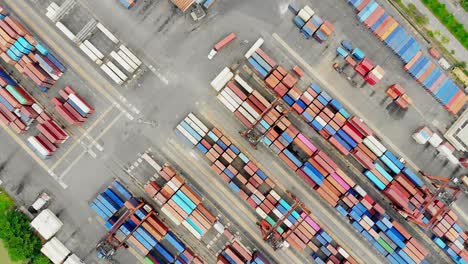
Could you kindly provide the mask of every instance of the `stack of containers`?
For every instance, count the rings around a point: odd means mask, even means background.
[[[133,7],[137,2],[137,0],[120,0],[120,2],[125,8],[129,9]]]
[[[329,135],[316,127],[319,122],[310,122],[310,117],[304,118],[308,123],[341,152],[345,154],[351,151],[353,156],[367,169],[364,173],[380,190],[384,190],[389,186],[389,190],[384,192],[393,202],[402,204],[406,208],[421,210],[421,204],[426,197],[428,191],[424,184],[414,172],[406,166],[375,137],[373,131],[358,117],[349,115],[337,137]],[[294,134],[299,130],[290,127],[291,122],[284,117],[278,122],[279,113],[270,111],[256,128],[261,132],[263,124],[277,124],[275,128],[268,131],[264,138],[264,142],[278,155],[282,150],[284,154],[279,156],[294,170],[305,162],[304,153],[308,155],[313,148],[304,144],[297,144],[298,140],[288,144],[287,136],[281,139],[279,131],[290,131],[286,133],[290,138],[292,130]],[[305,176],[305,169],[297,173],[312,186],[316,186],[316,180],[320,183],[325,173],[322,169],[318,174],[315,170]],[[311,85],[311,88],[298,97],[307,105],[314,93],[323,97],[321,89],[316,85]],[[326,192],[322,191],[322,197],[333,205],[338,193],[330,191]],[[444,205],[437,200],[432,203],[431,208],[440,208]],[[453,259],[462,258],[467,250],[462,250],[456,257],[447,253]],[[424,222],[428,222],[432,215],[420,216]],[[340,114],[348,113],[341,105]],[[402,188],[412,195],[406,196],[400,195],[405,193]],[[298,89],[292,89],[297,98]],[[290,105],[290,99],[282,97]],[[265,81],[267,86],[272,87],[267,83],[268,77]],[[298,107],[292,107],[297,111]],[[274,140],[278,137],[282,140]],[[279,65],[277,69],[283,68]],[[327,132],[333,131],[329,128]],[[329,95],[325,93],[325,98]],[[267,121],[267,117],[272,119]]]
[[[361,187],[357,186],[344,172],[340,170],[330,157],[315,147],[312,142],[297,130],[286,117],[279,119],[280,114],[274,110],[267,113],[257,126],[258,131],[266,132],[262,141],[303,179],[318,192],[321,197],[334,207],[342,203],[343,198],[350,193],[354,195],[357,201],[370,198]],[[372,131],[360,120],[355,117],[350,118],[339,102],[335,100],[332,104],[335,109],[335,113],[346,114],[346,119],[342,121],[342,125],[338,132],[330,130],[334,127],[328,123],[320,128],[321,135],[326,138],[335,138],[338,145],[354,151],[353,155],[359,161],[366,164],[373,171],[384,171],[380,164],[374,165],[374,160],[367,158],[366,153],[371,153],[366,144],[368,141],[373,142],[369,146],[375,149],[374,145],[377,141],[372,135]],[[381,240],[375,240],[381,236],[377,234],[371,241],[378,251],[392,261],[396,258],[409,258],[418,263],[427,256],[427,251],[422,247],[415,253],[407,253],[406,245],[411,244],[414,239],[410,237],[401,241],[399,247],[385,250],[381,250],[384,244]],[[321,90],[317,85],[313,84],[302,96],[295,91],[290,98],[284,100],[289,104],[294,103],[317,106],[313,104],[313,100],[331,102],[332,98]],[[391,164],[399,162],[393,155],[382,146],[379,150],[383,152],[381,159],[384,164]],[[403,173],[410,175],[417,182],[418,178],[409,169],[403,168]],[[380,205],[373,202],[368,210],[381,209]],[[383,212],[374,218],[379,220],[383,217]],[[361,133],[366,133],[372,137],[363,138]],[[304,108],[292,107],[297,111]],[[268,77],[265,82],[268,87]],[[374,230],[381,231],[376,226]],[[277,74],[275,69],[272,75]],[[290,91],[295,89],[291,89],[287,94],[291,95]],[[391,179],[387,172],[385,175]],[[385,189],[384,184],[379,185]],[[390,221],[390,217],[384,216]],[[328,125],[327,129],[322,129]],[[368,225],[372,227],[373,223]]]
[[[296,15],[293,20],[294,24],[300,29],[300,31],[304,36],[307,40],[313,36],[320,44],[327,40],[329,36],[333,33],[334,28],[332,24],[328,21],[323,19],[317,15],[315,13],[307,4],[304,8],[300,9]]]
[[[264,221],[273,226],[286,214],[292,209],[293,203],[289,195],[279,190],[275,190],[275,185],[271,179],[218,129],[213,127],[205,136],[197,133],[201,128],[195,124],[202,124],[206,127],[198,118],[197,121],[184,127],[180,123],[176,129],[176,133],[189,144],[195,147],[207,157],[213,170],[221,177],[237,195],[249,204]],[[298,207],[278,226],[276,231],[284,238],[288,245],[299,250],[308,247],[314,251],[314,257],[317,261],[321,260],[325,262],[329,260],[345,263],[356,263],[356,261],[331,238],[328,232],[324,231],[316,222],[313,215],[305,208]]]
[[[115,237],[120,241],[125,241],[130,246],[135,249],[144,256],[146,263],[202,263],[184,243],[165,225],[157,218],[152,207],[147,204],[135,211],[117,230]],[[137,200],[120,182],[116,181],[113,184],[100,194],[91,202],[90,206],[105,222],[105,229],[111,230],[120,217],[125,214],[126,211],[134,209],[143,201]]]
[[[54,153],[58,149],[58,145],[65,143],[69,136],[54,120],[49,119],[47,120],[39,121],[39,123],[36,127],[40,133],[39,135],[27,138],[30,145],[41,158],[46,159]],[[46,152],[43,151],[46,150]]]
[[[371,70],[370,70],[364,78],[365,81],[372,86],[376,84],[382,80],[385,73],[385,72],[381,66],[377,65]]]
[[[18,71],[27,76],[44,92],[48,90],[60,77],[66,69],[61,62],[58,61],[55,56],[50,53],[48,49],[34,39],[31,34],[22,24],[7,13],[4,13],[0,21],[0,47],[1,51],[0,56],[6,63],[13,65]]]
[[[410,97],[406,94],[406,91],[401,85],[397,84],[393,84],[387,88],[386,94],[393,100],[391,101],[395,102],[400,108],[404,109],[408,108],[409,105],[411,105],[412,101]]]
[[[240,242],[236,241],[233,241],[225,247],[218,255],[217,259],[217,263],[221,264],[240,263],[263,263],[267,264],[268,262],[262,256],[258,254],[258,258],[257,256],[255,261],[254,258],[254,254],[249,250]],[[259,260],[263,262],[255,262]]]
[[[59,93],[63,99],[55,97],[50,101],[55,105],[55,109],[59,114],[68,124],[72,125],[76,125],[80,126],[87,120],[88,116],[94,113],[94,109],[78,94],[69,86],[66,86],[65,88],[59,91]]]
[[[276,62],[267,55],[264,51],[259,48],[253,52],[249,58],[247,58],[248,61],[251,65],[264,80],[268,74],[269,75],[272,70],[277,66]]]
[[[346,1],[358,11],[358,19],[378,37],[382,41],[393,50],[396,55],[405,63],[404,70],[408,71],[412,77],[437,99],[444,107],[448,111],[453,114],[456,114],[463,109],[468,99],[464,91],[457,86],[438,66],[429,59],[429,57],[424,55],[421,49],[421,45],[393,18],[385,12],[385,10],[374,1],[350,0]]]
[[[162,207],[161,211],[165,214],[177,225],[183,224],[190,232],[194,236],[199,239],[213,226],[216,221],[216,217],[206,209],[206,207],[201,203],[202,198],[171,166],[164,166],[159,172],[160,178],[148,182],[145,186],[146,193],[158,203]]]
[[[36,104],[34,99],[21,87],[2,69],[0,69],[0,121],[4,124],[12,128],[15,132],[20,134],[26,132],[31,124],[39,115],[43,110]]]

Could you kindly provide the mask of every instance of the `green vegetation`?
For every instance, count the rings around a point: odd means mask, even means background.
[[[458,39],[463,46],[468,49],[468,32],[464,29],[464,25],[457,21],[453,15],[446,9],[445,5],[441,3],[437,0],[421,0],[423,4],[425,4],[428,8],[448,30],[452,33],[454,37]]]
[[[468,11],[468,0],[461,0],[461,3],[460,3],[463,8],[467,13]]]
[[[414,4],[410,3],[406,8],[406,11],[415,19],[416,23],[420,24],[421,25],[427,25],[428,23],[429,22],[427,17],[420,13],[416,6]]]
[[[15,262],[25,262],[29,261],[34,264],[45,264],[50,263],[48,259],[41,254],[40,249],[42,244],[39,238],[34,234],[30,228],[30,223],[28,218],[23,214],[15,209],[14,201],[2,190],[0,188],[0,239],[1,239],[10,259]]]

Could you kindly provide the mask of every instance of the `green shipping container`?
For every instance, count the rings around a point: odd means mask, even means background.
[[[9,85],[7,85],[6,88],[9,93],[21,104],[23,105],[28,103],[28,101],[20,94],[16,88],[16,87]]]
[[[390,253],[390,254],[394,252],[394,251],[383,239],[379,237],[376,241],[389,253]]]
[[[146,256],[144,259],[144,263],[147,264],[155,264],[150,258]]]

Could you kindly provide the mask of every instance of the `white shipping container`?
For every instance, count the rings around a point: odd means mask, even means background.
[[[263,219],[267,218],[267,214],[259,207],[258,207],[255,209],[258,215]]]
[[[431,137],[429,139],[429,143],[434,147],[438,147],[443,141],[443,140],[437,133],[433,133]]]
[[[127,72],[133,73],[134,71],[134,69],[124,60],[115,52],[113,50],[110,54],[112,58],[118,62]]]
[[[233,74],[228,67],[226,67],[211,81],[210,85],[218,92],[225,86],[228,81],[229,80],[225,80],[232,74],[233,76]]]
[[[347,251],[340,247],[338,247],[338,251],[345,259],[349,258],[350,255],[349,254]]]
[[[67,37],[68,38],[73,41],[76,37],[65,25],[60,22],[56,22],[56,25]]]
[[[238,108],[238,111],[252,124],[254,124],[256,122],[255,118],[253,118],[242,106]]]
[[[199,126],[188,117],[187,117],[183,120],[186,122],[202,137],[204,137],[206,134]]]
[[[69,94],[68,99],[72,101],[85,113],[87,114],[91,112],[91,109],[79,98],[74,94]]]
[[[73,254],[69,256],[64,263],[65,264],[84,264],[84,263],[77,255]]]
[[[70,251],[69,249],[64,246],[62,242],[61,242],[55,237],[53,237],[50,241],[43,245],[42,249],[41,247],[41,252],[47,257],[55,264],[61,264],[71,252]]]
[[[303,8],[299,10],[298,15],[304,22],[310,21],[309,20],[312,16],[312,15],[308,13],[305,9],[306,8]]]
[[[198,142],[193,136],[180,125],[179,124],[176,128],[182,133],[182,135],[186,137],[192,144],[196,145]]]
[[[48,240],[54,236],[61,228],[63,226],[63,222],[49,209],[44,209],[40,214],[36,216],[31,223],[31,227],[33,227],[40,235],[42,237],[46,240]]]
[[[287,226],[290,228],[294,225],[287,219],[285,219],[284,222],[286,225]]]
[[[113,43],[117,44],[119,41],[111,32],[100,23],[98,23],[97,26],[97,28],[101,30],[101,32],[103,32]]]
[[[270,193],[274,199],[275,198],[278,202],[281,198],[276,192],[277,191],[271,190]]]
[[[110,60],[108,63],[107,61],[107,66],[122,80],[124,81],[127,80],[128,77],[112,62]]]
[[[243,107],[248,111],[251,116],[252,114],[252,117],[256,120],[260,117],[260,113],[259,115],[248,103],[244,101],[242,104]]]
[[[58,11],[60,7],[57,3],[53,2],[51,2],[49,6],[51,9],[52,11],[53,9],[56,13]]]
[[[119,84],[119,85],[123,83],[123,80],[120,79],[107,65],[104,64],[100,66],[101,70],[103,70],[115,83]]]
[[[148,155],[150,154],[145,153],[140,157],[144,160],[150,164],[150,166],[151,166],[158,172],[162,170],[162,167],[150,156]]]
[[[177,185],[175,183],[170,180],[170,181],[167,182],[167,185],[172,189],[175,191],[179,190],[178,189]]]
[[[281,219],[283,216],[279,210],[275,208],[273,208],[272,212],[279,218]]]
[[[29,136],[28,141],[34,149],[38,152],[43,156],[48,156],[52,154],[34,137],[30,137]]]
[[[263,43],[264,43],[264,39],[260,38],[259,38],[247,52],[245,55],[246,60],[247,59],[250,58],[257,49],[260,48]]]
[[[303,93],[306,98],[311,101],[315,98],[307,91],[306,91]]]
[[[367,192],[362,189],[359,185],[356,185],[354,188],[356,192],[362,196],[363,197],[367,195]]]
[[[236,74],[234,78],[236,82],[246,90],[249,94],[253,92],[253,88],[237,74]]]
[[[198,239],[201,239],[201,236],[185,219],[182,223],[182,224],[185,228],[189,230],[190,233]]]
[[[122,50],[136,65],[140,66],[142,63],[126,46],[122,45],[120,46],[120,50]]]
[[[205,133],[208,133],[209,131],[209,129],[192,113],[189,113],[188,116],[191,120],[197,124]]]
[[[367,137],[380,151],[384,152],[387,151],[387,148],[379,141],[373,136],[369,136]]]
[[[227,90],[225,88],[220,94],[227,100],[228,100],[229,103],[235,107],[236,110],[240,105],[238,101],[231,96],[229,94]]]
[[[46,12],[46,16],[50,19],[52,20],[55,16],[56,12],[52,10],[50,10]]]
[[[87,46],[82,43],[82,44],[79,45],[79,48],[94,62],[99,65],[103,64],[102,63],[102,62]]]
[[[226,87],[223,92],[227,93],[238,105],[241,105],[243,103],[242,99],[239,98],[232,90],[227,87]]]
[[[316,13],[315,12],[309,5],[306,5],[303,9],[309,14],[312,16]]]
[[[316,116],[315,119],[322,127],[324,127],[328,124],[319,116]]]
[[[102,60],[104,57],[104,56],[101,51],[98,50],[89,40],[85,40],[83,43],[87,46],[89,50],[95,54],[98,58]]]
[[[173,222],[177,225],[180,225],[181,223],[178,219],[173,216],[172,213],[169,212],[166,208],[167,207],[162,207],[161,209],[161,213],[162,212]]]
[[[383,155],[383,152],[378,148],[370,141],[368,137],[364,138],[363,142],[365,146],[369,148],[375,155],[379,157]]]
[[[222,94],[218,94],[220,95],[217,95],[217,97],[221,102],[224,105],[232,112],[235,112],[236,108],[230,103],[228,101]]]
[[[138,68],[138,65],[133,62],[124,52],[120,50],[116,53],[123,59],[135,70]]]
[[[41,114],[43,111],[42,107],[35,103],[32,105],[32,108],[39,114]]]

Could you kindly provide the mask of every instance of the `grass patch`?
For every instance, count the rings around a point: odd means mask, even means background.
[[[420,0],[434,15],[453,35],[467,50],[468,48],[468,32],[464,29],[464,25],[462,24],[447,10],[445,5],[441,3],[437,0]]]

